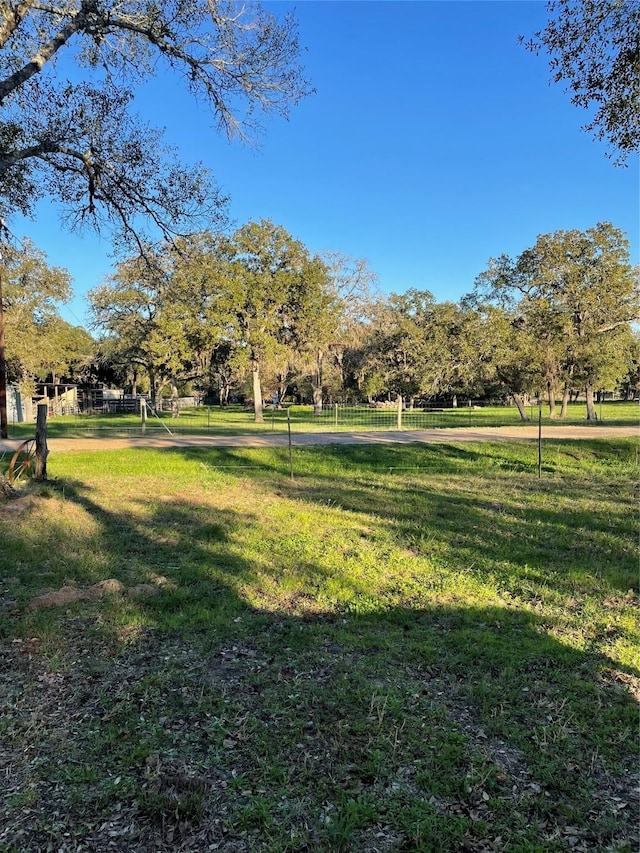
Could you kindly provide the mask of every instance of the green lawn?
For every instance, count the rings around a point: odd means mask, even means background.
[[[169,413],[148,417],[146,428],[147,433],[167,434],[167,429],[175,434],[243,434],[257,432],[282,432],[288,430],[288,418],[293,432],[397,429],[397,413],[394,408],[378,409],[363,407],[326,407],[321,416],[314,416],[311,406],[292,406],[287,410],[266,409],[264,424],[255,424],[252,411],[240,406],[231,406],[225,409],[205,406],[184,410],[178,419],[173,419]],[[447,409],[404,411],[401,422],[404,429],[498,426],[520,424],[521,420],[515,406],[498,406],[476,407],[461,406],[455,409]],[[86,435],[98,436],[139,435],[141,431],[140,417],[136,415],[86,415],[82,414],[49,418],[48,429],[51,437]],[[638,403],[617,401],[596,405],[599,423],[607,425],[638,425],[640,421],[640,408]],[[570,405],[566,420],[549,420],[547,408],[543,409],[543,422],[547,428],[557,424],[585,424],[585,405],[581,403]],[[33,424],[10,424],[10,437],[32,436],[34,430]],[[538,423],[538,407],[528,407],[527,412],[531,421]]]
[[[240,851],[634,851],[638,849],[638,700],[640,696],[637,480],[637,442],[596,440],[579,442],[547,441],[541,481],[535,443],[295,448],[295,481],[288,478],[288,457],[283,450],[136,450],[49,456],[50,484],[24,487],[25,501],[0,505],[0,651],[3,677],[0,686],[0,851]],[[47,587],[56,597],[33,602]]]

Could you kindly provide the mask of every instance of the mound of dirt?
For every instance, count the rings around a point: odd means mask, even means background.
[[[126,595],[135,600],[149,598],[158,595],[162,586],[166,586],[170,584],[164,577],[153,577],[154,583],[150,584],[138,584],[128,588],[118,580],[113,578],[106,579],[86,588],[79,588],[70,581],[60,588],[46,590],[29,602],[28,609],[34,611],[44,607],[64,606],[77,601],[87,601],[99,599],[107,595]]]
[[[87,588],[80,588],[73,585],[66,585],[57,590],[47,590],[30,601],[28,609],[32,611],[45,607],[66,605],[76,601],[85,600],[94,600],[102,597],[106,594],[121,594],[125,591],[123,584],[116,579],[106,579]]]
[[[4,499],[0,500],[0,517],[15,517],[21,515],[34,506],[37,502],[37,498],[31,494],[27,496],[8,499]]]

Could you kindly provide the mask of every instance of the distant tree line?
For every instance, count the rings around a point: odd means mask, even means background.
[[[0,431],[6,436],[5,376],[27,391],[39,379],[118,383],[157,395],[191,390],[215,395],[222,405],[234,395],[251,399],[259,421],[265,391],[280,400],[293,393],[321,409],[326,401],[378,400],[401,394],[407,401],[509,396],[525,416],[525,395],[546,389],[553,410],[558,394],[563,415],[571,393],[586,391],[588,417],[594,419],[593,390],[622,384],[630,391],[638,385],[637,272],[630,267],[627,243],[619,230],[604,222],[591,229],[544,235],[518,258],[492,258],[469,296],[457,303],[438,303],[427,290],[381,297],[366,263],[337,255],[314,256],[282,228],[265,221],[248,223],[230,236],[195,231],[203,226],[220,229],[226,222],[226,202],[211,175],[199,165],[184,165],[134,110],[137,87],[164,71],[207,106],[218,128],[229,137],[255,134],[265,114],[283,114],[313,90],[303,74],[295,17],[275,15],[256,4],[239,8],[225,0],[145,4],[64,0],[54,6],[20,2],[0,3],[0,231],[15,213],[31,214],[38,200],[47,196],[62,206],[67,226],[110,232],[120,250],[135,253],[119,263],[111,279],[91,293],[91,307],[100,339],[63,321],[55,307],[69,295],[69,275],[52,267],[33,245],[3,245],[0,266]],[[587,128],[609,144],[619,163],[638,148],[638,29],[640,2],[551,0],[548,25],[525,43],[529,49],[548,54],[554,81],[566,84],[576,105],[597,108]],[[147,245],[148,231],[167,240],[160,247]],[[61,54],[74,72],[63,72]]]
[[[48,265],[45,254],[26,239],[19,245],[6,245],[2,247],[2,259],[0,263],[0,274],[2,283],[6,345],[6,371],[8,382],[20,388],[26,393],[33,392],[35,383],[49,379],[54,382],[64,378],[72,382],[83,378],[96,350],[96,341],[86,329],[66,323],[60,316],[59,305],[71,297],[71,280],[67,270]]]
[[[546,396],[552,417],[564,417],[572,395],[585,392],[588,419],[596,419],[594,396],[599,389],[623,388],[630,397],[638,390],[640,361],[638,271],[630,265],[628,245],[621,231],[606,222],[584,231],[560,231],[539,236],[535,245],[515,257],[491,258],[469,294],[458,302],[437,302],[429,291],[412,289],[403,294],[382,295],[366,262],[334,253],[314,255],[282,227],[265,220],[247,223],[230,236],[205,232],[158,246],[119,262],[110,278],[88,295],[98,339],[60,319],[54,304],[68,295],[69,279],[65,271],[49,267],[41,253],[28,243],[5,261],[9,378],[27,388],[37,377],[87,382],[101,380],[154,398],[195,393],[222,406],[234,399],[252,403],[256,421],[262,421],[264,401],[277,405],[286,399],[310,402],[318,414],[327,403],[394,400],[401,396],[409,408],[417,402],[455,405],[458,399],[512,399],[525,420],[527,398],[533,394]]]

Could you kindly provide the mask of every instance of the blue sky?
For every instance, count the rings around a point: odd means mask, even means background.
[[[220,139],[211,129],[211,119],[172,81],[147,86],[136,104],[143,117],[166,129],[166,139],[179,148],[185,161],[204,160],[231,201],[229,211],[236,224],[265,217],[283,226],[315,252],[328,249],[367,259],[383,291],[401,293],[411,287],[430,290],[438,300],[457,299],[469,291],[490,256],[516,254],[534,243],[538,234],[561,229],[584,229],[606,219],[626,232],[632,244],[632,262],[639,263],[639,158],[630,158],[628,168],[615,167],[604,155],[604,146],[580,129],[588,115],[573,106],[560,85],[550,83],[547,61],[518,45],[518,35],[528,36],[544,25],[547,10],[543,2],[337,2],[327,2],[266,3],[276,15],[295,8],[307,74],[317,92],[291,111],[290,121],[267,119],[266,133],[258,149]],[[41,204],[36,221],[14,221],[10,227],[20,236],[27,235],[47,253],[51,263],[67,267],[73,277],[75,299],[61,311],[74,324],[86,321],[85,293],[103,280],[111,268],[109,240],[69,234],[62,229],[52,203]]]

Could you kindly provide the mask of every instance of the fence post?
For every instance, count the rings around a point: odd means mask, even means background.
[[[401,394],[398,394],[397,401],[397,429],[402,431],[402,411],[403,399]]]
[[[34,479],[41,482],[47,479],[46,468],[46,464],[48,452],[46,436],[47,432],[47,425],[48,403],[39,403],[37,409],[36,434],[36,455]]]
[[[146,400],[141,397],[140,400],[141,427],[141,433],[143,434],[146,432],[147,414]]]
[[[336,430],[338,426],[338,405],[339,404],[335,403],[335,426]]]
[[[539,404],[538,419],[538,479],[540,479],[542,475],[542,411],[541,404]]]
[[[287,419],[288,441],[289,462],[290,474],[290,479],[293,480],[294,479],[293,470],[292,449],[291,436],[291,425],[290,410],[288,407],[287,412]]]

